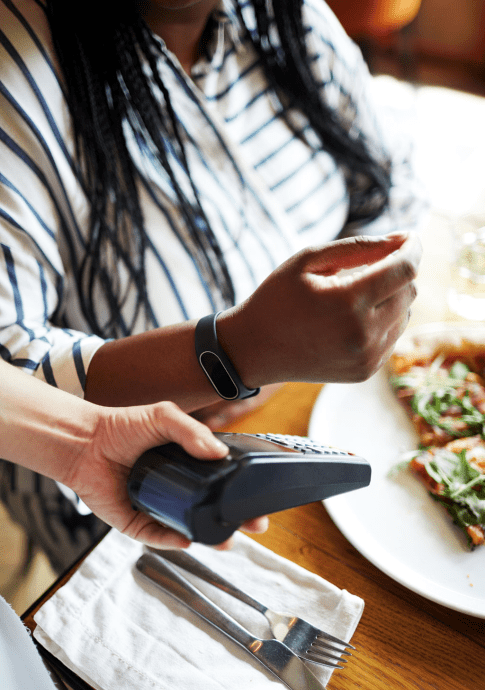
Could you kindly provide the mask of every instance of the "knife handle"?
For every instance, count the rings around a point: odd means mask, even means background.
[[[137,561],[136,568],[142,575],[203,618],[239,644],[249,650],[254,642],[259,641],[253,636],[243,627],[216,605],[174,569],[155,555],[151,553],[144,553]]]
[[[206,566],[183,550],[161,550],[150,548],[151,552],[189,572],[255,609],[264,615],[268,611],[267,607],[262,604],[218,574]]]

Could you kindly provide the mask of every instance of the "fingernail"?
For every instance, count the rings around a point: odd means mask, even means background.
[[[215,444],[219,450],[223,451],[227,453],[229,452],[229,449],[226,444],[217,439],[216,438]]]
[[[389,237],[394,238],[407,238],[409,235],[409,233],[404,231],[397,231],[389,233],[386,235],[389,239]]]

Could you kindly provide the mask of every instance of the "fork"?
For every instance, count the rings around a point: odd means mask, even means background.
[[[257,661],[281,680],[291,690],[325,690],[324,686],[304,661],[284,644],[276,639],[264,639],[254,636],[233,618],[220,608],[185,578],[178,570],[162,558],[153,553],[143,553],[136,562],[136,570],[141,576],[195,613],[239,645]],[[170,629],[167,629],[169,639],[176,643],[170,636]],[[214,671],[217,675],[217,666]]]
[[[171,562],[252,607],[265,616],[269,622],[274,638],[282,642],[302,659],[325,666],[335,668],[335,662],[342,663],[348,663],[341,655],[351,656],[347,648],[356,649],[352,645],[329,634],[299,617],[273,611],[238,588],[185,552],[180,550],[160,550],[149,548],[150,552]]]

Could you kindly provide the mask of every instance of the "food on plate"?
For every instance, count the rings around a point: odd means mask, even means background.
[[[444,506],[457,526],[463,530],[471,547],[485,543],[485,343],[450,332],[430,338],[409,338],[397,347],[389,362],[390,382],[396,396],[410,418],[419,439],[419,450],[415,451],[409,464],[434,498]]]
[[[485,435],[485,344],[479,352],[475,347],[463,340],[463,349],[442,347],[427,353],[421,349],[413,354],[409,353],[401,354],[397,352],[391,357],[390,364],[392,374],[390,381],[398,399],[404,407],[414,426],[422,446],[442,446],[454,439],[478,434]]]
[[[472,436],[453,440],[442,447],[430,447],[417,452],[410,462],[410,467],[421,479],[432,496],[445,507],[455,523],[466,535],[469,545],[473,548],[485,542],[485,442],[481,436]]]

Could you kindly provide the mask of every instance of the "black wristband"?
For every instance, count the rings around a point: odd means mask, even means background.
[[[261,389],[249,389],[245,387],[230,360],[218,342],[216,326],[216,320],[221,312],[201,318],[197,324],[195,331],[195,348],[198,361],[207,378],[221,398],[228,400],[242,399],[257,395]]]

